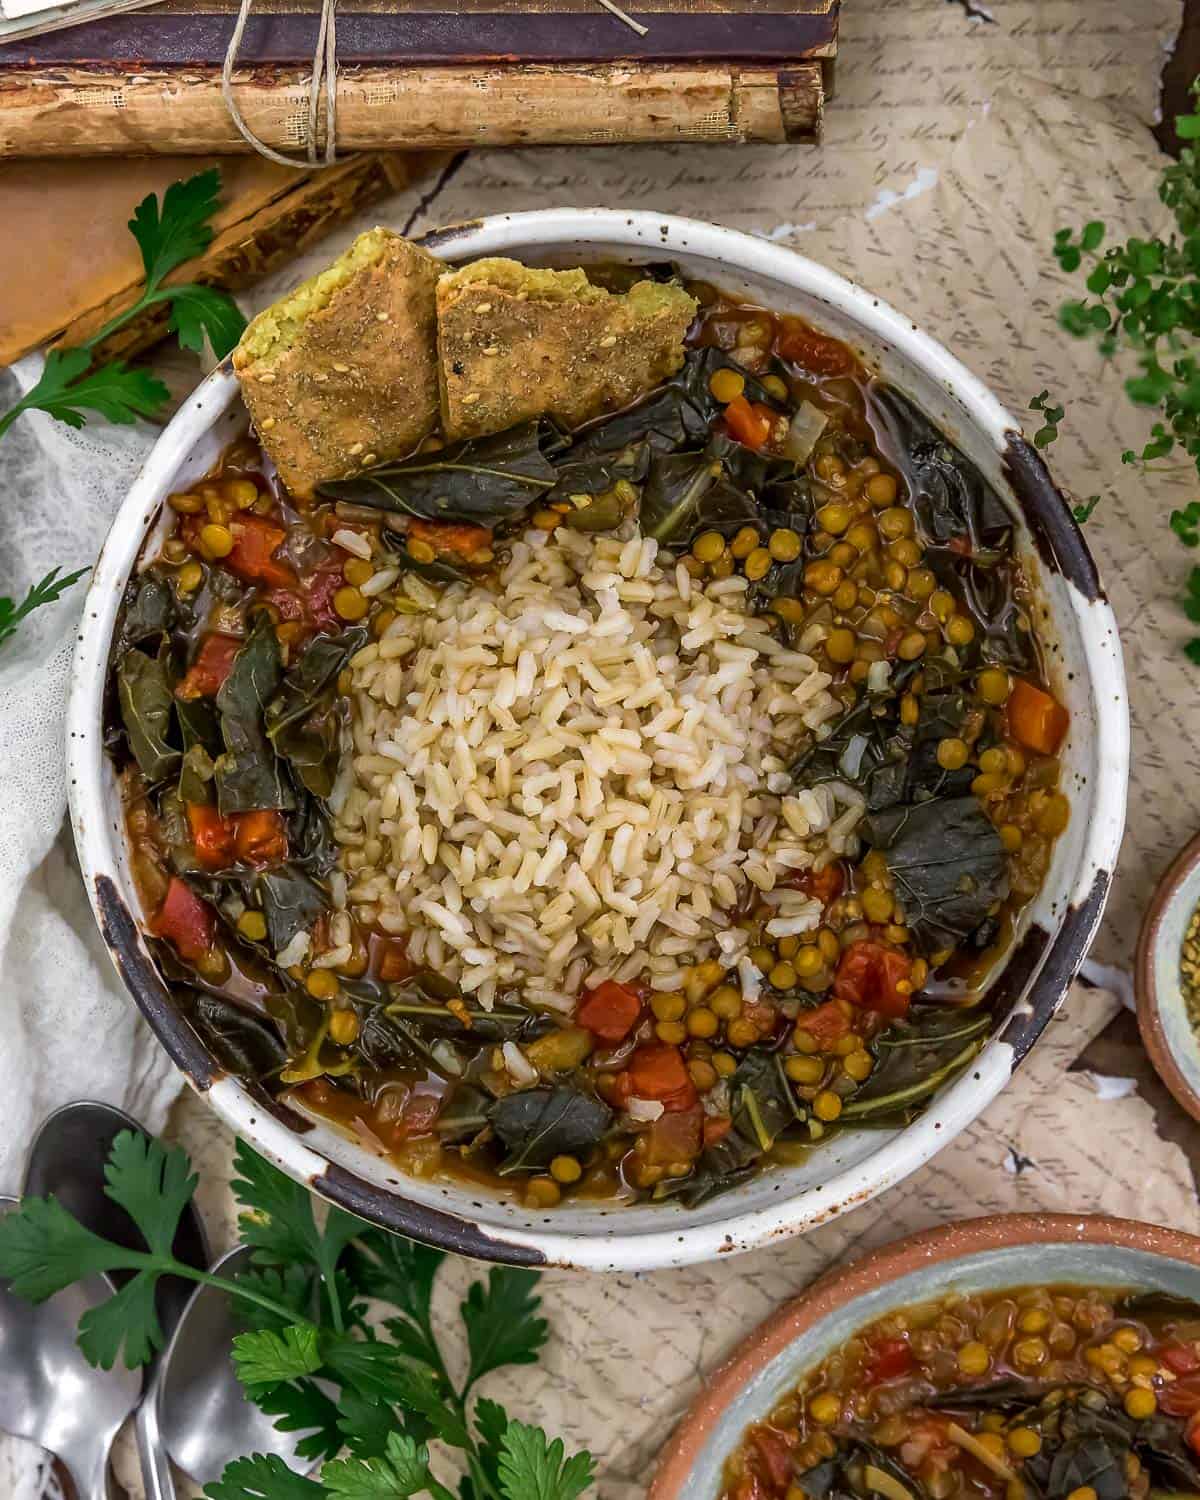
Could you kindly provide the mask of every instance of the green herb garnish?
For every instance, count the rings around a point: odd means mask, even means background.
[[[118,1293],[83,1315],[78,1342],[89,1361],[108,1369],[121,1357],[130,1368],[145,1363],[164,1342],[154,1297],[160,1276],[174,1275],[221,1289],[235,1300],[247,1329],[234,1338],[233,1361],[245,1393],[286,1432],[304,1433],[301,1456],[324,1460],[318,1480],[296,1475],[276,1456],[255,1455],[235,1461],[205,1493],[212,1500],[393,1500],[425,1494],[436,1500],[575,1500],[592,1482],[594,1464],[586,1451],[567,1457],[561,1441],[511,1418],[496,1401],[475,1397],[476,1384],[495,1370],[535,1362],[549,1334],[534,1293],[539,1273],[500,1266],[471,1286],[459,1309],[467,1337],[468,1365],[461,1386],[451,1379],[435,1332],[430,1304],[443,1254],[388,1234],[334,1207],[318,1228],[310,1194],[239,1142],[235,1157],[242,1243],[252,1248],[254,1269],[230,1281],[176,1260],[171,1249],[179,1220],[198,1182],[183,1151],[127,1130],[115,1139],[106,1168],[106,1194],[129,1212],[147,1247],[133,1251],[94,1235],[54,1199],[29,1198],[0,1221],[0,1276],[10,1280],[12,1291],[37,1303],[96,1271],[134,1273]],[[428,1445],[432,1437],[459,1451],[465,1471],[456,1493],[434,1477]],[[390,1304],[381,1330],[366,1323],[366,1299]]]
[[[214,168],[168,186],[161,201],[152,193],[139,203],[128,225],[141,251],[145,280],[140,296],[78,347],[49,350],[39,382],[0,418],[0,439],[23,412],[40,411],[76,429],[85,425],[88,412],[120,425],[154,415],[170,396],[166,386],[147,371],[116,360],[93,368],[94,351],[116,332],[148,308],[160,304],[169,305],[169,326],[184,347],[202,353],[207,341],[220,359],[236,345],[246,323],[235,302],[225,292],[195,283],[164,285],[165,278],[187,260],[205,251],[213,237],[212,219],[217,209],[220,173]],[[35,608],[55,601],[86,569],[55,581],[56,568],[17,605],[0,598],[0,644],[13,634],[19,622]]]

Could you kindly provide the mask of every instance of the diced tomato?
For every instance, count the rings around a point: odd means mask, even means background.
[[[398,982],[408,977],[413,972],[407,956],[406,943],[400,938],[375,938],[371,946],[373,971],[376,977],[386,983]]]
[[[697,1095],[679,1048],[667,1043],[649,1043],[636,1048],[630,1058],[627,1072],[631,1096],[660,1101],[668,1112],[687,1110],[696,1103]]]
[[[846,1000],[892,1019],[901,1018],[907,1014],[910,1001],[910,991],[903,990],[898,986],[909,983],[913,960],[900,951],[873,940],[861,940],[851,944],[842,955],[834,978],[833,993],[835,998]]]
[[[346,583],[341,568],[319,568],[305,584],[308,613],[314,625],[319,629],[341,630],[343,622],[332,605],[334,594]]]
[[[1161,1362],[1176,1375],[1189,1375],[1200,1371],[1200,1356],[1193,1345],[1182,1343],[1166,1343],[1157,1352],[1157,1356]]]
[[[1196,1415],[1200,1418],[1200,1374],[1185,1375],[1165,1386],[1157,1393],[1159,1409],[1167,1415],[1176,1417]]]
[[[766,1036],[773,1032],[778,1024],[780,1013],[776,1007],[767,1000],[744,1001],[741,1018],[755,1026],[761,1036]]]
[[[206,804],[187,803],[187,815],[195,854],[200,863],[208,870],[224,869],[234,861],[234,828],[231,822],[222,816],[215,806]]]
[[[440,1111],[442,1100],[437,1094],[412,1094],[405,1105],[398,1123],[398,1132],[406,1139],[430,1133]]]
[[[780,320],[782,327],[775,340],[775,352],[783,359],[809,372],[820,375],[840,375],[848,373],[853,368],[853,357],[847,347],[838,341],[823,335],[797,319]]]
[[[216,918],[212,908],[191,890],[187,883],[178,877],[172,877],[162,906],[154,919],[153,931],[173,944],[183,959],[194,961],[204,956],[214,946]]]
[[[229,523],[235,544],[223,561],[225,566],[237,576],[247,582],[261,584],[268,588],[287,588],[296,585],[295,573],[288,565],[275,559],[274,554],[287,536],[284,528],[264,517],[242,512]]]
[[[745,396],[739,395],[724,408],[724,418],[730,435],[738,442],[755,450],[763,448],[769,440],[776,418],[776,413],[769,407],[761,403],[751,404]]]
[[[641,1015],[642,1001],[636,989],[610,980],[583,992],[576,1015],[577,1022],[601,1039],[610,1043],[617,1043],[624,1040]]]
[[[1022,679],[1016,679],[1006,706],[1007,722],[1011,736],[1025,747],[1041,754],[1052,755],[1056,753],[1068,728],[1069,716],[1066,710],[1050,695],[1038,687]]]
[[[683,1110],[666,1111],[651,1124],[645,1135],[645,1162],[650,1165],[665,1165],[690,1161],[699,1155],[703,1142],[703,1110],[698,1102]]]
[[[184,701],[215,695],[229,675],[241,643],[236,637],[218,633],[210,633],[203,638],[195,660],[175,689],[175,696]]]
[[[706,1116],[703,1125],[703,1144],[706,1149],[717,1144],[727,1136],[732,1128],[732,1119],[728,1116]]]
[[[803,1010],[798,1013],[796,1026],[816,1038],[821,1050],[826,1050],[851,1031],[850,1021],[836,1000],[829,1000],[811,1010]]]
[[[760,1426],[751,1430],[750,1443],[758,1467],[762,1475],[776,1490],[786,1491],[792,1477],[792,1450],[798,1435],[784,1432],[769,1426]]]
[[[409,541],[419,540],[428,544],[440,555],[452,555],[467,559],[491,545],[492,533],[489,528],[468,524],[433,522],[413,518],[408,524],[407,535]]]
[[[259,810],[232,815],[235,826],[235,847],[238,858],[253,865],[265,865],[279,862],[287,858],[288,846],[286,827],[282,814],[273,810]]]
[[[832,862],[819,871],[809,870],[799,871],[782,882],[790,888],[798,890],[821,902],[823,906],[828,906],[841,894],[845,883],[845,878],[841,866]]]
[[[908,1374],[914,1366],[914,1359],[909,1345],[904,1339],[883,1339],[869,1346],[864,1369],[864,1379],[869,1387]]]

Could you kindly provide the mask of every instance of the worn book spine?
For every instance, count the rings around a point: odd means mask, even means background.
[[[372,151],[547,144],[571,145],[646,142],[776,143],[815,141],[820,135],[825,88],[821,60],[766,66],[624,63],[522,66],[348,66],[339,70],[337,124],[339,149]],[[218,68],[143,68],[133,72],[108,66],[63,66],[0,69],[0,155],[13,157],[172,153],[209,155],[249,150],[225,110]],[[308,68],[251,69],[235,76],[237,101],[249,127],[265,143],[287,153],[303,152],[308,109]]]

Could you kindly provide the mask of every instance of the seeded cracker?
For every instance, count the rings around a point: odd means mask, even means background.
[[[677,371],[684,361],[683,338],[698,308],[694,299],[679,286],[642,280],[623,295],[592,285],[582,269],[559,271],[526,268],[513,260],[490,258],[441,276],[436,287],[443,423],[448,439],[459,439],[493,433],[546,413],[570,430],[604,412],[618,410]]]
[[[232,359],[258,435],[291,493],[309,497],[318,482],[347,477],[373,463],[409,454],[438,423],[434,288],[442,264],[388,229],[376,228],[361,234],[338,260],[249,323]]]

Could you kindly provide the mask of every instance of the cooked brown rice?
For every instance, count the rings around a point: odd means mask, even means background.
[[[569,1012],[584,982],[645,977],[658,990],[678,987],[683,968],[715,952],[753,994],[759,979],[730,915],[754,886],[777,911],[766,931],[779,937],[817,927],[821,905],[779,883],[790,873],[855,851],[862,796],[836,781],[795,793],[784,766],[841,708],[810,652],[824,633],[814,625],[794,650],[785,649],[744,607],[746,579],[734,575],[701,587],[652,540],[586,536],[562,529],[552,537],[533,531],[515,544],[496,586],[454,584],[440,594],[410,574],[403,583],[413,606],[352,659],[352,746],[333,798],[349,904],[363,921],[407,937],[410,958],[445,975],[488,1007],[509,988],[520,987],[526,1004]]]

